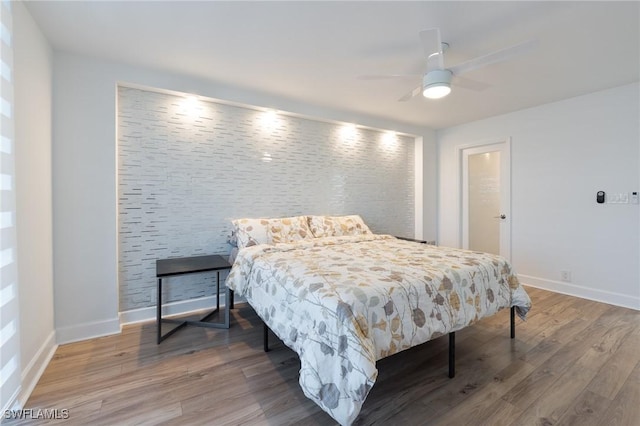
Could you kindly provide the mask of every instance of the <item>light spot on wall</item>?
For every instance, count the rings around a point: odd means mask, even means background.
[[[268,110],[266,111],[262,111],[259,113],[260,117],[260,123],[263,130],[267,135],[271,133],[278,128],[281,123],[281,119],[277,111],[273,110]]]
[[[190,118],[196,118],[199,114],[202,109],[199,99],[195,96],[187,96],[179,102],[180,107],[179,108],[179,112],[184,115]]]
[[[358,134],[358,130],[355,124],[350,123],[346,123],[341,126],[340,134],[342,142],[350,145],[355,143]]]
[[[394,132],[387,132],[383,134],[381,139],[383,145],[386,149],[390,150],[395,151],[398,145],[398,137],[396,133]]]

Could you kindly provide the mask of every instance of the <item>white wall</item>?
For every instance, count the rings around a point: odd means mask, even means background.
[[[422,234],[415,237],[430,241],[437,240],[438,230],[438,171],[439,167],[438,162],[438,149],[436,132],[435,130],[424,131],[421,145],[422,153],[422,179],[423,185],[421,189],[422,195]]]
[[[22,384],[22,395],[28,395],[46,366],[55,349],[53,286],[52,222],[51,109],[52,77],[52,50],[22,2],[14,2],[14,66],[15,132],[16,208],[17,249],[20,305],[20,320]]]
[[[118,332],[117,259],[116,226],[116,83],[123,82],[197,94],[213,98],[272,108],[324,119],[351,122],[373,127],[421,135],[432,131],[374,118],[338,111],[329,110],[260,93],[252,92],[197,79],[97,60],[65,53],[56,53],[54,60],[53,108],[54,244],[55,316],[58,341],[65,342]]]
[[[564,293],[640,309],[640,237],[640,214],[638,204],[595,204],[596,192],[602,190],[611,193],[638,191],[640,187],[640,160],[639,87],[636,83],[438,131],[440,173],[439,192],[439,241],[441,245],[460,246],[460,169],[458,156],[458,146],[481,140],[512,138],[512,261],[524,283]],[[560,282],[561,270],[572,271],[572,283]]]

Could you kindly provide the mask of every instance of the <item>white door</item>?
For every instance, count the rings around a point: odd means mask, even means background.
[[[501,142],[479,145],[463,148],[462,153],[462,248],[498,254],[510,260],[510,222],[510,139]]]

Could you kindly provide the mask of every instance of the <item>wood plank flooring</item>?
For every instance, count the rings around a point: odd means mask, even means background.
[[[359,425],[612,425],[635,426],[640,418],[640,312],[527,287],[534,304],[526,322],[517,321],[516,340],[509,339],[509,312],[505,310],[456,334],[456,378],[447,378],[447,336],[382,360],[378,363],[379,377],[355,423]],[[24,408],[39,409],[69,409],[69,420],[4,420],[3,424],[128,425],[334,425],[334,421],[303,394],[298,384],[299,361],[296,354],[272,336],[270,353],[262,351],[262,323],[247,304],[238,304],[232,312],[231,328],[227,330],[187,327],[157,346],[155,342],[155,323],[126,326],[121,334],[60,346]]]

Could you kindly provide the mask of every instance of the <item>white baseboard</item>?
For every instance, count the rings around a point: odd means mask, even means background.
[[[595,301],[637,310],[640,310],[640,297],[631,295],[624,294],[598,289],[589,288],[569,283],[550,280],[521,274],[517,274],[522,284],[541,289]]]
[[[149,307],[125,311],[119,313],[119,318],[105,321],[94,322],[75,326],[58,328],[56,332],[58,344],[70,343],[108,335],[117,334],[121,332],[122,325],[150,321],[156,319],[156,306]],[[196,311],[210,309],[215,306],[216,302],[215,296],[208,296],[206,297],[175,302],[164,304],[162,314],[164,316],[183,314],[187,314]],[[221,307],[225,304],[225,294],[221,292],[220,299]]]
[[[16,402],[20,408],[24,407],[28,399],[44,371],[53,357],[58,346],[56,343],[56,332],[52,331],[42,345],[33,358],[29,362],[22,372],[21,377],[22,386]]]
[[[118,318],[107,320],[99,321],[67,327],[56,328],[57,344],[63,344],[70,343],[109,335],[121,333],[121,326]]]
[[[15,390],[15,391],[7,401],[4,407],[2,407],[2,411],[3,415],[7,410],[19,410],[23,407],[20,406],[19,400],[19,396],[21,392],[21,386]],[[2,419],[5,417],[0,417],[0,424],[2,424]]]
[[[167,303],[163,304],[162,315],[166,316],[182,314],[188,314],[195,311],[210,309],[216,306],[216,296],[205,297]],[[157,308],[154,306],[120,312],[119,314],[120,322],[123,325],[156,320],[157,312]],[[220,305],[224,306],[226,302],[225,295],[221,290],[220,299]]]

